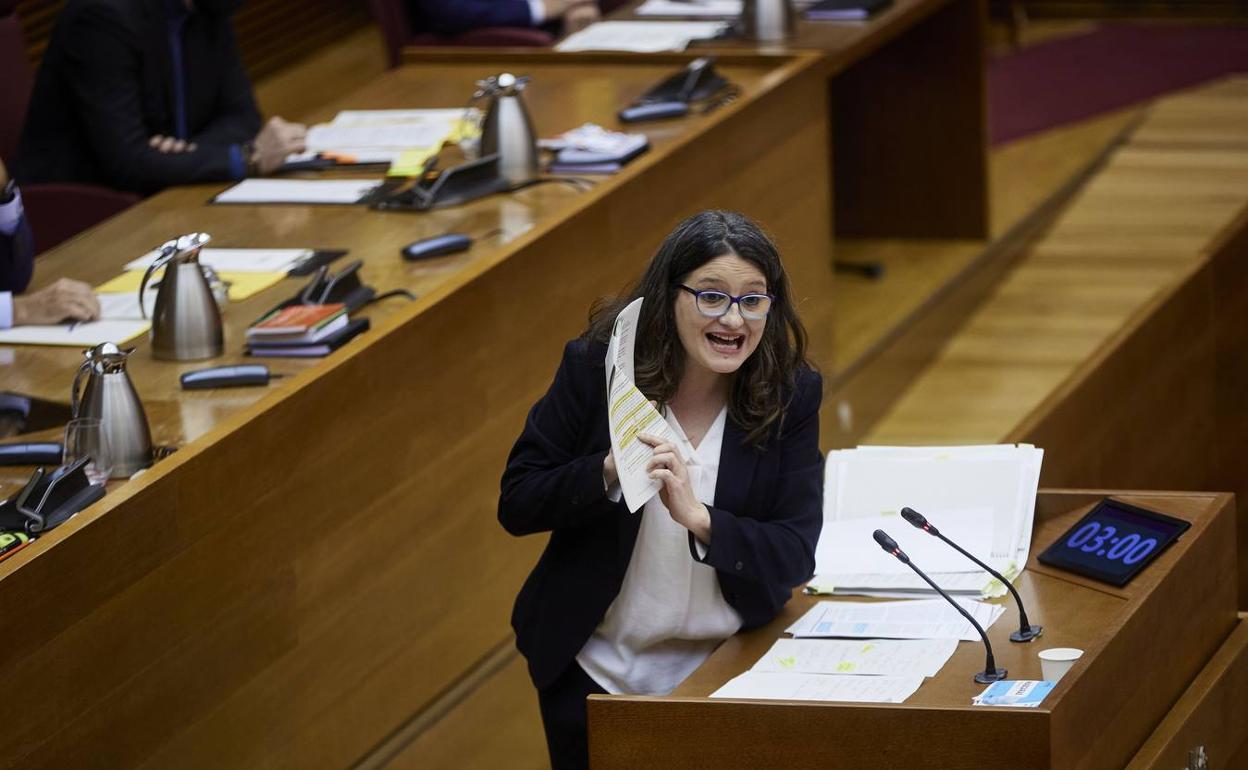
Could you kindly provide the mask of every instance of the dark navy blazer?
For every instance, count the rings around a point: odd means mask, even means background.
[[[503,474],[498,515],[503,526],[514,535],[551,531],[548,545],[517,598],[512,617],[519,650],[527,658],[532,679],[539,689],[548,686],[564,671],[594,631],[621,588],[640,526],[641,512],[630,514],[623,501],[611,503],[604,491],[602,468],[609,446],[605,395],[604,344],[578,340],[568,343],[550,391],[532,408]],[[778,437],[774,433],[763,450],[744,443],[744,430],[729,418],[725,428],[714,503],[711,507],[712,536],[703,562],[716,568],[723,597],[741,614],[746,629],[771,621],[797,586],[813,575],[815,548],[822,522],[822,473],[818,421],[822,382],[817,372],[801,370]],[[691,558],[698,558],[690,535]]]
[[[443,35],[451,35],[485,27],[532,27],[532,20],[529,3],[525,0],[409,0],[412,30],[417,33],[431,33]]]
[[[23,218],[19,223],[17,230],[11,235],[0,234],[0,291],[11,292],[21,292],[28,286],[33,270],[33,244],[30,230],[27,221]]]

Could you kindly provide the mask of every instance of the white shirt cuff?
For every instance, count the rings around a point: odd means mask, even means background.
[[[545,9],[542,0],[528,0],[531,19],[531,25],[535,27],[540,26],[546,21],[545,14]]]
[[[609,501],[613,503],[618,503],[622,497],[622,488],[619,482],[617,482],[606,487],[606,496]]]
[[[15,196],[13,200],[4,204],[0,204],[0,234],[11,236],[16,232],[24,212],[20,190],[15,189]]]
[[[7,329],[12,327],[12,294],[8,292],[0,292],[0,329]]]

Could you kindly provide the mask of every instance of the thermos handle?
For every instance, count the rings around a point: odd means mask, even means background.
[[[144,300],[145,291],[151,277],[158,269],[165,267],[178,252],[175,242],[171,242],[163,247],[161,253],[148,267],[143,276],[139,290],[138,299],[141,315],[145,319],[147,318]]]
[[[74,419],[79,418],[80,398],[80,388],[83,377],[90,371],[91,364],[91,360],[87,360],[79,367],[74,380],[71,393],[71,414]]]

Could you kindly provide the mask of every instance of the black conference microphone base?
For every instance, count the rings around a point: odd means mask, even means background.
[[[1032,641],[1039,637],[1043,634],[1043,627],[1038,625],[1029,625],[1026,629],[1021,629],[1013,632],[1009,637],[1012,642],[1024,643]]]
[[[1004,680],[1007,676],[1007,670],[1002,668],[982,671],[974,675],[974,682],[981,684],[990,684],[997,681]]]

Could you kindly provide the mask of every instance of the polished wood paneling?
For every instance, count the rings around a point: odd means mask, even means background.
[[[794,37],[782,44],[760,44],[746,40],[699,41],[690,49],[711,52],[748,49],[763,51],[811,50],[824,54],[834,126],[832,135],[836,231],[841,235],[863,237],[985,238],[989,233],[989,191],[984,58],[985,42],[985,8],[983,0],[896,0],[889,8],[864,24],[840,24],[797,20]],[[621,18],[633,18],[637,0],[614,14]]]
[[[725,69],[744,86],[743,98],[719,111],[655,129],[652,151],[584,194],[555,184],[430,214],[374,213],[355,208],[205,206],[214,185],[169,190],[41,259],[40,283],[68,274],[97,281],[174,232],[207,229],[221,245],[349,246],[377,288],[409,287],[421,296],[415,303],[391,301],[369,308],[373,330],[323,362],[274,362],[274,369],[294,376],[265,390],[182,394],[176,374],[202,365],[155,362],[142,342],[131,367],[159,441],[183,448],[136,480],[117,484],[102,502],[0,566],[0,596],[32,610],[7,632],[0,671],[24,697],[5,700],[0,712],[15,729],[0,754],[0,766],[57,767],[89,764],[105,750],[109,764],[157,768],[348,766],[437,699],[508,637],[510,601],[542,545],[542,538],[510,539],[495,522],[496,479],[526,411],[547,386],[565,340],[580,332],[591,299],[618,290],[637,273],[664,234],[681,218],[702,208],[725,207],[751,212],[777,236],[799,289],[817,298],[830,295],[830,194],[823,174],[793,186],[810,164],[826,168],[827,115],[820,109],[823,81],[813,57],[742,58]],[[551,134],[586,121],[610,124],[615,110],[669,70],[671,63],[571,58],[556,63],[540,56],[508,63],[535,78],[527,97],[540,133]],[[456,63],[445,56],[395,71],[336,107],[457,106],[476,79],[497,69],[466,56]],[[79,354],[71,350],[10,347],[5,386],[63,399]],[[399,245],[449,229],[481,234],[498,226],[506,233],[461,255],[415,264],[399,261]],[[237,359],[246,322],[299,285],[290,281],[228,311],[228,362]],[[816,334],[816,350],[829,350],[831,333]]]
[[[1209,767],[1228,770],[1243,767],[1242,760],[1248,750],[1248,685],[1248,615],[1242,614],[1236,628],[1129,764],[1126,770],[1169,770],[1188,766],[1189,752],[1202,745],[1210,758]]]
[[[800,768],[921,767],[943,768],[996,767],[1005,755],[1016,768],[1122,768],[1235,626],[1234,590],[1222,577],[1233,567],[1235,556],[1229,537],[1235,523],[1230,495],[1123,493],[1124,500],[1194,521],[1193,529],[1128,586],[1115,589],[1030,562],[1017,584],[1033,621],[1046,626],[1042,646],[1075,646],[1086,653],[1037,710],[974,708],[969,700],[983,689],[970,676],[983,667],[983,647],[965,642],[937,676],[928,680],[904,705],[874,704],[725,701],[706,697],[735,675],[747,669],[816,598],[797,595],[771,625],[730,638],[669,697],[597,696],[590,697],[591,754],[594,768],[637,767],[707,768],[777,766]],[[1007,598],[1005,615],[989,630],[998,662],[1015,679],[1039,679],[1038,645],[1013,645],[1006,639],[1017,623],[1017,612]],[[1033,555],[1087,511],[1087,493],[1041,493]]]

